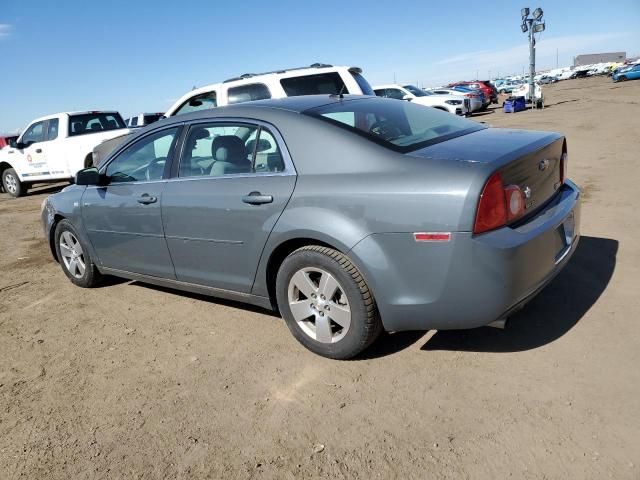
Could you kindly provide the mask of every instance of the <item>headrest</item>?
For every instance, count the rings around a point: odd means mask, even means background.
[[[73,122],[72,126],[74,134],[79,132],[84,131],[84,126],[83,122]]]
[[[271,142],[267,139],[263,139],[261,138],[258,143],[257,149],[256,152],[258,153],[266,151],[271,149],[272,147]],[[246,149],[250,152],[253,152],[255,147],[256,141],[254,138],[247,143]]]
[[[237,164],[241,163],[248,162],[246,149],[243,141],[238,137],[234,135],[222,135],[215,138],[212,143],[212,156],[214,160]]]

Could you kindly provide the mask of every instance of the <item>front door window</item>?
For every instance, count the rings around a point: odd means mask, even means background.
[[[142,181],[154,181],[162,179],[169,154],[176,142],[178,127],[157,132],[135,143],[119,154],[107,167],[105,172],[111,183],[116,183]]]

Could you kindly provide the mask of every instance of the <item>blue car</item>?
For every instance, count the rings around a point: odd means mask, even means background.
[[[622,69],[621,71],[615,72],[612,76],[613,82],[624,81],[629,80],[640,79],[640,64],[637,64],[628,69]]]

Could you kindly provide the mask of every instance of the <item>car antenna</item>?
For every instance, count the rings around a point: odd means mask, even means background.
[[[344,92],[346,86],[343,84],[338,94],[331,94],[330,97],[333,98],[337,98],[335,97],[342,99],[344,98],[343,92]]]

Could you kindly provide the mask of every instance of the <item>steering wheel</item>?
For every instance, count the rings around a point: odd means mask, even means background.
[[[166,163],[167,157],[160,157],[151,161],[147,166],[145,172],[145,177],[147,181],[151,181],[161,179],[162,175]]]
[[[382,120],[374,123],[370,128],[370,133],[375,135],[381,137],[386,140],[390,140],[402,136],[402,131],[389,120]]]

